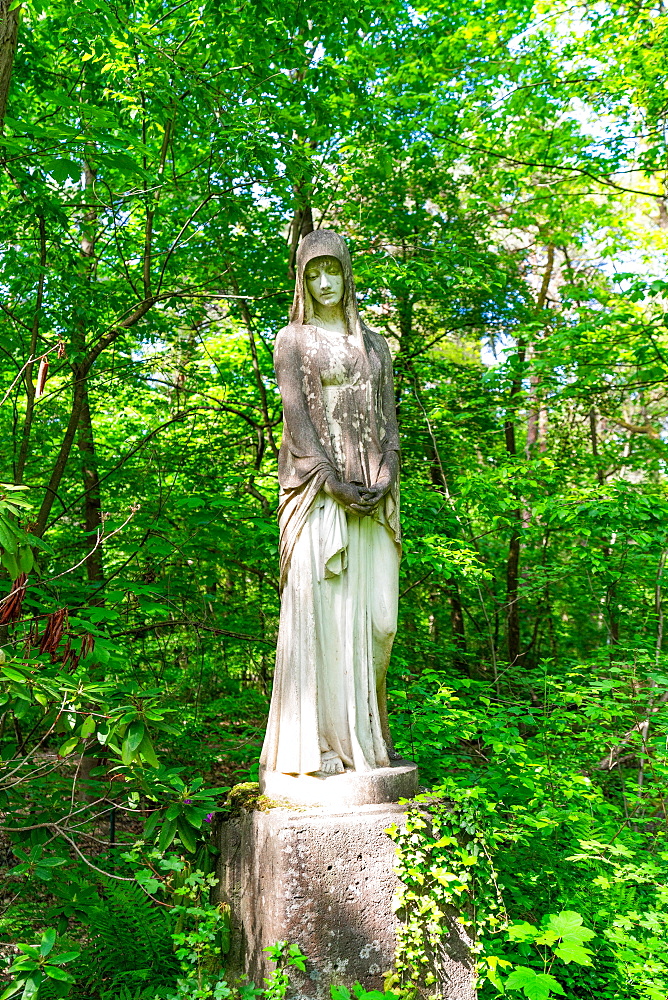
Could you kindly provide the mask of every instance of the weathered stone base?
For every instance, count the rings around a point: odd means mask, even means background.
[[[309,958],[305,976],[291,969],[292,995],[297,1000],[327,1000],[331,982],[350,986],[359,981],[365,989],[382,989],[384,976],[393,966],[396,924],[391,902],[397,885],[394,846],[384,829],[402,822],[404,807],[397,804],[363,806],[347,811],[319,808],[270,808],[265,811],[241,811],[239,816],[225,821],[221,833],[219,898],[231,905],[233,917],[232,944],[226,962],[231,975],[246,975],[259,985],[275,968],[262,951],[281,939],[298,945]],[[470,958],[460,926],[453,919],[446,945],[446,982],[442,996],[447,1000],[474,1000]]]
[[[319,774],[288,774],[260,769],[260,791],[270,799],[288,802],[295,805],[320,806],[341,811],[357,806],[375,805],[389,803],[396,803],[401,799],[412,799],[418,792],[418,767],[408,760],[396,760],[388,767],[378,768],[362,771],[347,770],[340,774],[326,776]]]

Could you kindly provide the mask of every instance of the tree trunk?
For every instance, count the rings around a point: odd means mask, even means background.
[[[294,189],[296,204],[290,230],[290,247],[288,269],[288,277],[293,281],[296,276],[295,265],[297,251],[300,239],[314,230],[312,208],[310,199],[311,185],[303,177]]]
[[[46,239],[45,218],[41,213],[38,217],[38,223],[40,243],[40,272],[38,280],[37,296],[32,326],[29,348],[29,355],[23,378],[26,392],[26,408],[25,412],[18,458],[15,470],[14,479],[16,485],[22,485],[23,481],[29,448],[34,414],[36,391],[32,375],[34,370],[34,360],[36,356],[45,279],[46,255]]]
[[[20,9],[18,7],[10,11],[11,0],[0,0],[0,135],[4,130],[4,122],[8,101],[12,70],[17,46]]]
[[[509,663],[515,664],[521,661],[521,638],[518,583],[519,578],[521,536],[521,527],[524,517],[522,509],[519,505],[512,513],[514,521],[510,536],[506,570],[507,639]],[[504,429],[507,454],[514,457],[518,454],[515,431],[515,410],[522,386],[522,371],[526,358],[526,343],[520,336],[517,347],[517,371],[511,386],[508,413]],[[547,248],[547,259],[536,304],[537,312],[542,313],[546,305],[549,286],[554,266],[555,247],[550,243]],[[537,381],[532,400],[534,413],[530,412],[527,440],[527,453],[536,440],[540,423],[540,407],[536,411],[535,404],[539,384]]]
[[[90,583],[100,583],[104,578],[102,545],[96,542],[103,523],[102,517],[99,476],[96,458],[94,436],[87,385],[84,381],[83,398],[79,423],[77,442],[81,458],[81,468],[85,494],[84,503],[85,549],[89,554],[85,561],[87,578]],[[93,603],[103,604],[103,598]]]
[[[512,513],[514,524],[511,530],[506,568],[506,609],[508,657],[511,664],[515,664],[520,660],[521,638],[518,598],[518,589],[522,511],[519,505]],[[521,390],[521,370],[525,360],[525,344],[521,338],[518,343],[518,373],[512,382],[510,394],[509,418],[506,419],[504,427],[506,450],[510,456],[515,457],[517,452],[513,411],[516,399]]]
[[[246,299],[240,296],[239,286],[231,266],[227,267],[231,278],[232,286],[238,299],[243,320],[247,330],[254,375],[260,398],[264,424],[261,440],[258,446],[255,465],[258,471],[261,465],[264,449],[264,443],[265,433],[274,457],[278,457],[278,449],[276,445],[271,424],[267,394],[260,367],[252,317]],[[311,227],[308,231],[314,231],[311,219]]]
[[[454,662],[454,666],[461,669],[466,669],[466,637],[464,621],[464,616],[459,587],[456,578],[450,577],[444,582],[444,587],[450,606],[450,618],[452,633],[452,638],[456,651]],[[430,476],[432,483],[447,495],[447,484],[442,466],[435,442],[431,441],[428,447],[428,453],[431,460],[430,465]]]
[[[591,406],[589,412],[590,434],[592,453],[594,460],[597,482],[600,487],[604,485],[604,474],[599,459],[598,445],[597,414],[595,406]]]
[[[456,649],[456,653],[454,665],[460,668],[466,666],[465,654],[467,650],[463,607],[457,581],[453,578],[448,578],[445,583],[446,592],[449,598],[450,606],[450,617],[453,642]]]
[[[33,533],[40,537],[44,534],[52,506],[57,496],[62,478],[76,434],[83,405],[85,390],[85,374],[81,374],[78,365],[74,367],[73,380],[73,398],[69,421],[44,496]]]
[[[526,449],[528,459],[531,455],[534,447],[538,442],[540,450],[545,452],[546,446],[547,420],[547,411],[541,400],[541,395],[540,391],[541,381],[540,375],[532,374],[530,378],[530,406],[527,425],[527,440]],[[536,304],[537,311],[543,312],[546,306],[548,290],[554,267],[555,248],[553,244],[549,244],[547,248],[547,257],[546,266]],[[538,355],[540,352],[539,341],[532,348],[534,355]]]
[[[610,642],[613,646],[619,643],[619,619],[617,605],[616,582],[611,582],[606,589],[606,605],[608,612],[608,622]],[[594,459],[597,482],[600,488],[604,485],[605,478],[598,450],[598,421],[596,407],[591,405],[589,413],[590,435],[592,454]],[[607,562],[611,565],[612,549],[606,544],[603,548],[603,554]]]
[[[96,458],[94,434],[91,415],[87,374],[82,380],[82,402],[79,423],[77,442],[81,458],[81,468],[84,490],[84,524],[85,528],[84,549],[88,554],[85,562],[88,582],[99,583],[104,579],[103,566],[103,548],[99,539],[103,523],[102,518],[99,475]],[[82,256],[86,262],[86,275],[89,284],[94,277],[97,213],[94,208],[84,215],[80,247]],[[86,348],[86,334],[84,312],[82,308],[82,317],[76,332],[76,349],[84,355]],[[85,190],[92,189],[95,179],[95,169],[87,160],[84,165]],[[95,603],[104,603],[102,598]]]

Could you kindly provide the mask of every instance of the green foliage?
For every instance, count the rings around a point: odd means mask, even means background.
[[[527,922],[511,923],[493,856],[505,839],[507,847],[518,832],[488,825],[490,809],[481,808],[481,789],[473,789],[473,794],[460,792],[454,802],[426,804],[425,811],[410,814],[404,829],[393,827],[388,831],[398,846],[398,870],[402,884],[396,903],[401,923],[398,936],[396,969],[387,979],[386,988],[402,994],[415,995],[426,988],[436,998],[448,980],[444,965],[448,938],[464,926],[470,934],[472,952],[478,956],[478,972],[499,996],[510,990],[521,990],[529,1000],[545,1000],[553,994],[566,995],[560,980],[552,973],[554,964],[592,965],[592,951],[583,945],[595,937],[595,932],[584,926],[581,914],[570,911],[544,915],[539,928]],[[519,957],[506,950],[499,951],[498,938],[503,931],[508,942],[518,945]],[[539,971],[523,963],[532,960],[540,962]]]
[[[352,995],[356,1000],[383,1000],[389,995],[383,992],[373,990],[367,991],[358,983],[353,986]],[[351,991],[346,987],[342,986],[332,985],[330,989],[332,1000],[351,1000]]]
[[[77,958],[79,951],[71,951],[53,955],[52,951],[57,940],[57,931],[53,928],[48,928],[43,933],[40,942],[36,945],[20,944],[16,945],[21,953],[9,966],[8,972],[13,978],[11,983],[2,993],[2,1000],[8,1000],[20,996],[22,1000],[28,1000],[41,994],[41,987],[49,981],[56,985],[55,996],[65,996],[69,991],[69,984],[74,983],[74,978],[63,966]]]
[[[12,581],[22,574],[27,574],[33,569],[34,559],[31,545],[39,542],[18,526],[15,519],[25,513],[30,504],[20,493],[28,488],[9,484],[0,483],[0,533],[0,563],[7,571]]]
[[[475,940],[482,996],[567,996],[577,1000],[658,1000],[668,994],[666,816],[668,670],[665,621],[667,402],[665,127],[668,54],[663,10],[617,2],[565,10],[513,0],[412,5],[386,0],[340,9],[256,3],[73,0],[61,5],[22,3],[17,45],[2,129],[0,241],[0,803],[9,906],[2,915],[3,941],[40,941],[52,925],[82,954],[68,966],[86,1000],[229,995],[235,991],[207,962],[226,939],[226,916],[201,897],[213,858],[209,834],[231,786],[243,785],[251,802],[269,699],[279,610],[276,509],[281,410],[271,352],[291,299],[290,263],[298,235],[313,225],[338,229],[352,245],[362,314],[391,343],[401,434],[404,543],[399,628],[389,676],[391,723],[398,749],[417,760],[430,795],[397,838],[403,877],[401,950],[392,992],[438,987],[448,921],[460,909]],[[24,951],[13,974],[23,984],[39,973],[44,1000],[69,986]],[[280,950],[272,996],[285,989],[289,951]],[[264,991],[247,983],[238,993],[248,1000]],[[150,940],[134,924],[142,912]]]
[[[130,882],[114,882],[110,880],[104,887],[102,896],[97,905],[87,911],[86,920],[91,939],[80,960],[83,977],[90,987],[97,987],[102,983],[114,987],[118,976],[143,970],[151,973],[154,981],[169,983],[175,970],[170,922],[164,908],[155,906],[138,884]]]
[[[290,987],[288,969],[292,967],[305,973],[307,956],[303,954],[298,946],[285,941],[280,941],[265,949],[270,959],[276,963],[276,968],[273,974],[265,980],[265,987],[262,993],[267,1000],[284,1000]]]
[[[210,996],[216,997],[223,995],[220,986],[220,975],[223,956],[229,949],[230,925],[230,908],[223,904],[213,906],[208,903],[211,888],[217,883],[215,875],[206,875],[196,870],[186,877],[183,885],[173,891],[178,902],[171,911],[177,922],[173,938],[183,978],[179,980],[178,997],[204,998]]]
[[[450,688],[411,710],[414,743],[425,761],[440,747],[439,767],[451,773],[409,818],[406,828],[390,830],[398,846],[402,889],[397,900],[400,925],[396,970],[386,985],[399,993],[426,989],[436,995],[445,978],[443,962],[456,913],[472,941],[477,960],[481,998],[518,989],[530,998],[560,994],[581,997],[661,996],[668,986],[668,969],[661,946],[666,924],[666,827],[656,819],[665,780],[665,740],[647,741],[636,721],[649,711],[638,691],[655,705],[654,689],[665,690],[665,681],[650,658],[637,653],[633,665],[595,663],[595,670],[573,669],[567,674],[546,664],[541,683],[549,712],[529,708],[523,698],[500,705],[483,695],[480,682],[464,682],[456,694]],[[610,767],[622,751],[637,754],[646,779],[640,789],[634,779],[621,783]],[[620,726],[627,733],[623,748],[613,746]],[[539,677],[530,675],[514,682],[537,684]],[[408,702],[418,706],[417,691]],[[634,822],[624,823],[625,809]]]

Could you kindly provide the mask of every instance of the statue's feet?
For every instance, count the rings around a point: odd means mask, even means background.
[[[344,766],[340,757],[332,750],[321,753],[321,760],[320,773],[327,775],[339,774],[344,772]]]
[[[401,754],[397,752],[393,745],[390,743],[386,743],[386,747],[388,756],[390,762],[395,762],[402,759]]]

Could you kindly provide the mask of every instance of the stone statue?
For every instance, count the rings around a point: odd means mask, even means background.
[[[400,453],[390,353],[385,339],[364,326],[360,320],[349,252],[343,239],[334,232],[319,230],[305,236],[298,250],[296,285],[289,325],[279,332],[273,357],[284,408],[284,429],[279,458],[279,498],[281,610],[273,694],[261,764],[264,771],[323,776],[386,767],[395,759],[387,719],[385,679],[397,623],[398,579],[400,557],[399,482]]]

